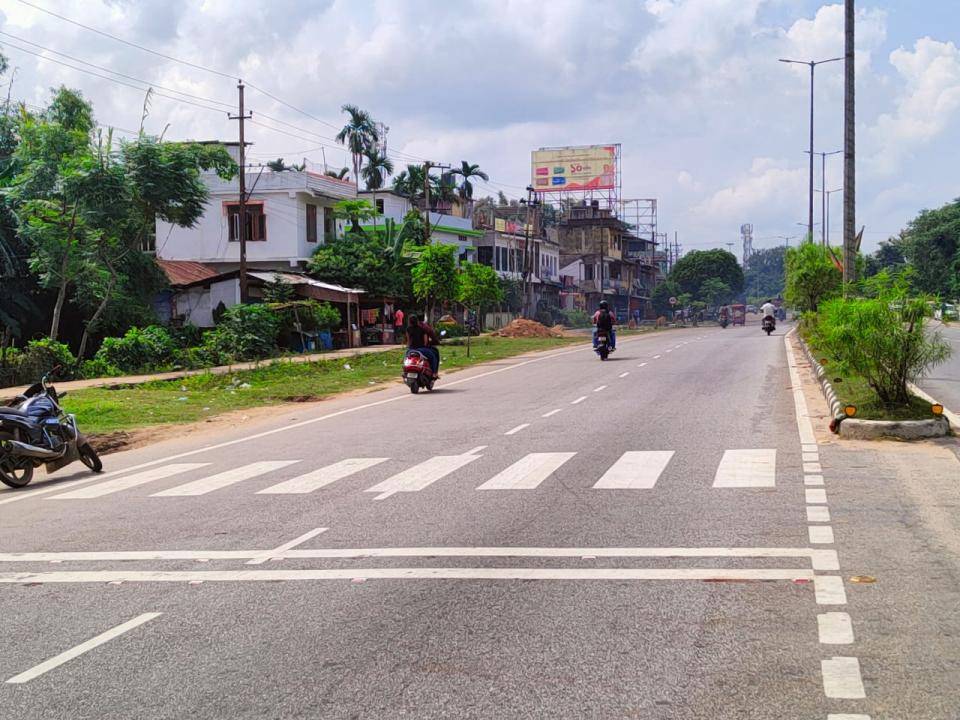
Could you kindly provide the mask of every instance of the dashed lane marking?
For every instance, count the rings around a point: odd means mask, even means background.
[[[834,544],[834,535],[832,527],[828,526],[812,525],[808,527],[809,540],[813,544]]]
[[[581,396],[570,403],[573,405],[579,404],[587,399],[587,396]]]
[[[814,580],[816,603],[822,605],[845,605],[847,601],[842,578],[838,576],[834,576],[818,575]]]
[[[517,433],[530,426],[530,423],[523,423],[511,429],[504,433],[505,436],[513,435]]]
[[[807,522],[830,522],[831,518],[829,508],[825,506],[807,506],[806,508]]]
[[[554,409],[542,415],[541,417],[546,418],[550,417],[559,413],[563,410],[561,409]]]
[[[593,392],[599,392],[607,388],[609,386],[605,385],[601,385],[593,390]]]
[[[854,657],[834,657],[821,661],[824,691],[828,698],[843,699],[862,699],[866,697],[860,671],[859,660]]]
[[[819,643],[824,644],[852,644],[854,640],[852,624],[849,614],[842,612],[829,612],[818,615]]]

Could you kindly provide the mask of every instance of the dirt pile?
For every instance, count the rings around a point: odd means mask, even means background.
[[[522,318],[515,320],[499,331],[492,333],[492,335],[500,337],[517,338],[539,338],[562,337],[564,336],[563,326],[559,325],[549,328],[538,322]]]

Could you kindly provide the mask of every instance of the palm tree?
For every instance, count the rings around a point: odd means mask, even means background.
[[[480,170],[479,165],[475,164],[471,164],[466,161],[462,161],[461,168],[452,170],[451,174],[456,175],[460,175],[463,179],[458,189],[458,193],[461,199],[466,200],[471,200],[473,196],[473,186],[469,178],[478,178],[484,181],[489,181],[489,176],[484,172]]]
[[[342,167],[339,171],[329,170],[325,171],[325,175],[341,180],[345,178],[350,172],[350,168],[346,167]]]
[[[349,115],[349,120],[336,136],[337,142],[346,145],[352,156],[354,176],[355,179],[359,177],[360,164],[365,153],[372,148],[379,139],[379,133],[377,125],[368,112],[360,109],[353,105],[347,104],[342,106],[342,111]]]
[[[368,190],[377,190],[383,188],[386,178],[393,173],[394,167],[392,160],[376,148],[370,148],[364,154],[366,159],[366,163],[361,170],[361,174],[366,184]]]
[[[394,177],[393,184],[393,188],[396,193],[410,199],[412,203],[417,203],[423,196],[425,170],[423,165],[419,165],[411,164],[403,171]]]

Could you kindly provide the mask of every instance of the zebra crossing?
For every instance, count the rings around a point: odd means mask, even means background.
[[[345,479],[361,480],[371,470],[375,476],[379,467],[392,459],[385,457],[350,457],[313,469],[303,460],[261,460],[225,469],[215,467],[209,462],[173,463],[114,476],[109,479],[51,495],[47,501],[92,500],[120,494],[164,498],[196,497],[219,493],[248,481],[268,479],[279,474],[285,477],[279,482],[253,490],[256,495],[300,495],[314,493]],[[608,466],[591,469],[596,476],[587,478],[590,488],[600,491],[638,491],[654,489],[675,460],[677,452],[670,450],[625,451]],[[384,500],[398,493],[420,492],[446,478],[457,475],[458,471],[484,458],[485,445],[463,454],[434,456],[400,470],[362,490],[375,495],[374,500]],[[531,491],[549,485],[550,479],[578,456],[578,452],[531,452],[498,469],[487,479],[473,487],[478,491]],[[776,487],[776,449],[725,450],[718,464],[711,487],[726,490]],[[155,484],[172,480],[187,480],[158,490]],[[292,477],[286,477],[288,467],[297,473]]]

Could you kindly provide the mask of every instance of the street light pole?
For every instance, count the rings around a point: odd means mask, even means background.
[[[825,191],[826,201],[826,217],[825,221],[826,225],[825,236],[825,245],[829,248],[830,242],[829,232],[830,226],[830,199],[831,195],[837,192],[841,192],[844,188],[840,188],[833,190]]]
[[[779,62],[810,66],[810,109],[809,132],[809,152],[810,156],[809,165],[808,231],[808,241],[813,242],[814,212],[814,90],[815,69],[817,65],[844,60],[840,57],[819,61],[801,61],[781,58]]]
[[[827,221],[826,198],[825,192],[826,190],[826,157],[831,155],[842,154],[843,150],[829,152],[819,152],[814,154],[821,156],[822,162],[822,171],[821,194],[822,199],[821,206],[821,239],[822,245],[827,246]]]

